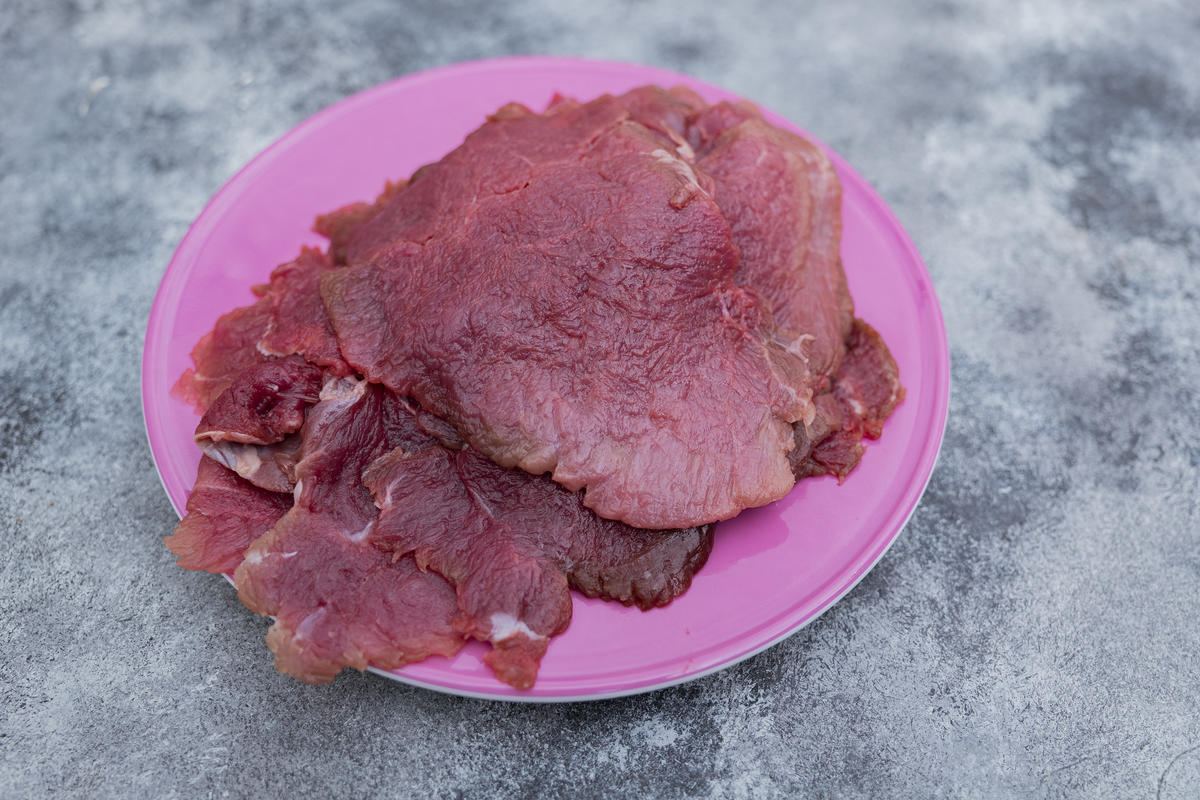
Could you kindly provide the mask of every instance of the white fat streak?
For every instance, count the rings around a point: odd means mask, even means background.
[[[263,463],[255,446],[243,445],[238,447],[234,454],[237,464],[235,469],[242,477],[247,478],[256,473]]]
[[[360,543],[365,541],[374,526],[374,519],[365,525],[362,529],[357,532],[347,534],[347,538],[354,543]]]
[[[358,399],[365,393],[368,383],[352,377],[345,378],[329,378],[323,386],[319,396],[320,401],[337,401],[341,403],[351,403]]]
[[[498,642],[509,638],[519,633],[532,640],[544,639],[547,638],[534,632],[522,621],[510,614],[502,612],[496,612],[490,616],[491,630],[489,637],[492,642]]]
[[[238,471],[236,466],[237,460],[226,448],[210,444],[206,446],[202,445],[203,452],[208,456],[231,470]]]
[[[785,344],[785,350],[807,362],[808,360],[808,344],[815,341],[816,337],[812,334],[802,334],[793,338]]]
[[[699,188],[699,184],[695,174],[690,164],[678,155],[673,155],[669,152],[663,149],[657,149],[649,153],[658,161],[671,167],[689,182]]]
[[[226,442],[220,443],[205,442],[201,447],[205,454],[232,470],[242,477],[248,479],[262,466],[262,460],[259,454],[258,446]]]
[[[293,629],[293,638],[297,640],[304,639],[309,639],[314,628],[328,612],[326,606],[321,606],[306,616],[302,622]]]

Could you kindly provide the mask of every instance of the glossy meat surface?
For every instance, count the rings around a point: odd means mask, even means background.
[[[685,157],[658,133],[634,121],[616,98],[603,98],[584,105],[565,100],[543,115],[507,106],[442,161],[424,168],[353,234],[346,249],[349,266],[325,274],[322,290],[344,357],[362,374],[407,395],[454,425],[464,439],[498,463],[552,476],[569,489],[586,488],[585,502],[602,515],[642,527],[665,528],[707,523],[782,497],[794,482],[786,458],[793,444],[790,424],[811,414],[807,363],[781,343],[759,295],[737,286],[738,253],[727,221]]]

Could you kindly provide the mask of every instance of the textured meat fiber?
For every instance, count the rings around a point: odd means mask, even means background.
[[[252,610],[275,617],[266,639],[280,670],[309,683],[328,682],[347,665],[361,670],[372,664],[387,670],[434,654],[453,655],[464,640],[452,624],[458,610],[454,591],[440,575],[419,571],[411,557],[397,559],[372,545],[367,535],[378,513],[360,479],[365,466],[393,446],[421,447],[432,442],[407,421],[398,400],[382,388],[349,378],[327,382],[318,404],[311,409],[302,432],[303,443],[293,507],[270,530],[251,545],[234,576],[241,600]]]
[[[375,202],[355,204],[319,218],[314,229],[330,238],[330,254],[309,249],[274,271],[257,304],[226,315],[194,351],[197,368],[181,378],[177,390],[204,412],[196,440],[218,460],[263,486],[295,496],[262,491],[205,458],[185,518],[168,544],[186,568],[231,571],[258,534],[238,581],[242,597],[253,609],[278,616],[267,638],[280,669],[310,682],[327,682],[345,665],[393,667],[435,653],[452,654],[467,634],[492,643],[487,660],[501,680],[519,688],[531,687],[550,638],[565,629],[571,617],[570,586],[586,594],[647,608],[667,603],[684,592],[712,549],[712,527],[646,531],[599,517],[584,505],[584,496],[543,477],[499,466],[463,442],[471,433],[382,389],[353,380],[331,381],[302,434],[299,430],[321,380],[350,375],[318,288],[325,274],[327,296],[345,279],[334,271],[348,262],[372,279],[431,252],[460,260],[472,234],[490,231],[533,263],[533,292],[576,279],[575,307],[600,299],[610,319],[629,312],[619,290],[650,287],[666,266],[688,274],[691,292],[703,283],[678,241],[661,244],[632,268],[627,263],[606,292],[589,266],[538,285],[581,239],[584,253],[596,257],[603,234],[621,246],[613,263],[633,252],[632,211],[623,215],[606,206],[589,219],[588,200],[542,192],[543,212],[560,200],[578,224],[541,239],[527,231],[514,194],[530,194],[577,155],[606,181],[646,188],[621,173],[621,166],[653,144],[651,171],[671,192],[665,203],[676,212],[707,204],[689,223],[731,251],[707,265],[734,288],[721,317],[756,347],[768,366],[768,379],[747,380],[760,397],[782,395],[800,409],[786,463],[796,479],[827,473],[844,479],[903,395],[894,361],[877,333],[853,315],[839,257],[840,188],[829,162],[814,145],[766,124],[752,107],[740,104],[707,105],[689,90],[645,88],[585,105],[557,97],[545,118],[514,105],[500,110],[490,125],[558,119],[567,135],[590,129],[581,155],[569,142],[541,143],[536,158],[475,172],[468,163],[449,170],[462,186],[485,183],[488,195],[457,206],[424,181],[445,179],[446,162],[420,170],[413,183],[449,210],[496,214],[492,225],[405,208],[406,182],[390,184]],[[495,321],[495,308],[444,309],[443,321],[467,321],[461,348],[475,357],[480,317]],[[529,298],[511,292],[524,316],[500,321],[516,330],[570,293]],[[568,309],[549,321],[571,344],[592,320]],[[537,130],[482,142],[483,153],[518,153],[521,135],[537,143]],[[506,353],[508,370],[547,364],[534,353]],[[437,364],[422,377],[435,399],[446,394]],[[712,208],[728,223],[727,236],[711,236]],[[417,289],[443,290],[408,275]],[[422,345],[455,342],[432,334]],[[571,390],[589,378],[572,375]],[[780,402],[767,412],[777,422]],[[625,412],[640,408],[625,397]]]
[[[841,481],[858,465],[863,453],[862,438],[879,439],[884,423],[905,396],[905,391],[899,380],[898,367],[886,345],[876,331],[860,319],[855,319],[847,343],[847,350],[829,391],[816,397],[818,412],[815,423],[807,430],[797,425],[797,447],[790,455],[796,479],[833,474]]]
[[[507,106],[442,161],[424,168],[354,233],[346,249],[349,266],[325,274],[322,289],[344,357],[361,373],[415,399],[454,425],[465,440],[500,464],[546,473],[570,489],[586,488],[585,502],[603,516],[650,528],[686,527],[721,519],[781,497],[794,483],[786,456],[793,446],[791,423],[812,414],[806,361],[779,342],[769,313],[757,296],[734,283],[738,259],[729,224],[671,140],[639,123],[612,97],[581,105],[565,100],[543,116]]]
[[[292,504],[291,496],[257,488],[212,459],[204,457],[200,461],[196,482],[188,498],[185,516],[165,543],[178,558],[179,565],[186,569],[225,573],[232,573],[241,562],[246,548],[285,514]]]
[[[296,356],[264,361],[242,370],[230,385],[208,408],[200,420],[194,435],[196,441],[233,442],[267,445],[281,441],[289,434],[299,430],[303,423],[305,408],[317,400],[323,381],[321,369]]]
[[[762,294],[772,311],[781,338],[807,357],[817,413],[795,424],[796,447],[789,455],[796,479],[834,473],[841,481],[860,462],[863,437],[878,438],[884,422],[904,396],[896,364],[881,337],[865,322],[855,319],[840,256],[841,186],[830,160],[812,142],[767,123],[752,105],[725,102],[707,106],[691,92],[646,87],[621,98],[637,119],[678,139],[685,139],[695,154],[697,170],[711,179],[713,195],[729,222],[740,253],[737,282]]]
[[[570,585],[588,594],[647,608],[666,604],[686,590],[695,571],[705,562],[712,545],[712,527],[665,531],[642,530],[599,517],[583,505],[581,494],[568,491],[548,478],[498,466],[471,448],[452,450],[439,445],[415,450],[398,448],[371,465],[364,479],[382,513],[370,537],[379,546],[400,555],[412,554],[419,566],[433,568],[456,586],[462,618],[458,626],[467,634],[492,643],[493,649],[485,658],[500,679],[520,689],[531,687],[549,638],[565,630],[571,616]]]
[[[294,484],[294,468],[300,445],[300,436],[296,435],[304,421],[305,409],[317,400],[323,380],[322,370],[296,355],[283,358],[263,360],[242,370],[206,411],[196,429],[194,439],[206,455],[226,466],[256,486],[278,492],[290,492]]]
[[[408,180],[387,181],[384,191],[372,203],[356,202],[320,216],[316,219],[313,230],[329,240],[329,256],[335,264],[342,265],[346,264],[346,253],[353,236],[362,224],[376,215],[392,197],[406,187]]]
[[[841,187],[831,162],[814,143],[767,123],[751,105],[719,103],[690,117],[686,130],[697,157],[697,167],[713,178],[718,205],[728,220],[741,255],[736,281],[761,293],[767,299],[782,336],[803,349],[816,385],[824,385],[839,366],[853,318],[853,306],[840,260],[841,220]]]
[[[304,248],[296,259],[274,269],[269,284],[253,287],[260,300],[251,305],[237,308],[219,318],[212,331],[204,336],[192,351],[194,367],[185,371],[173,388],[174,393],[203,415],[242,371],[277,356],[299,354],[311,363],[327,368],[336,376],[348,376],[351,371],[342,359],[319,293],[320,274],[334,267],[333,262],[319,250]]]
[[[298,354],[314,365],[324,367],[328,373],[338,377],[347,377],[353,372],[342,358],[319,289],[321,275],[334,268],[334,263],[324,252],[311,248],[303,248],[297,259],[279,266],[272,274],[268,291],[264,299],[268,304],[271,312],[267,328],[257,346],[260,352],[268,355],[283,356]]]

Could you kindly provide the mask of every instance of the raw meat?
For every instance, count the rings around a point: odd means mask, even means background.
[[[260,363],[264,357],[256,347],[270,323],[271,313],[268,303],[261,300],[255,304],[237,308],[218,319],[213,330],[200,339],[191,354],[195,366],[186,370],[173,387],[173,393],[194,407],[197,412],[203,414],[243,369]],[[265,287],[254,287],[257,294],[265,293]]]
[[[226,314],[192,352],[196,365],[175,388],[204,415],[195,436],[205,453],[185,518],[167,542],[185,568],[235,572],[239,595],[249,608],[276,617],[267,638],[280,670],[312,683],[330,681],[344,666],[393,668],[434,654],[453,655],[468,635],[492,643],[486,659],[500,679],[520,689],[532,686],[550,638],[564,631],[571,618],[570,590],[647,609],[668,603],[686,590],[712,548],[712,526],[673,528],[718,519],[781,496],[799,478],[831,473],[844,480],[904,395],[895,363],[879,335],[854,315],[840,260],[840,186],[829,160],[810,142],[769,125],[749,104],[707,104],[690,90],[647,87],[584,104],[558,96],[543,115],[506,105],[454,152],[379,196],[318,218],[315,229],[330,239],[329,255],[310,248],[274,271],[255,304]]]
[[[714,179],[716,201],[730,224],[741,256],[736,280],[766,297],[782,335],[803,352],[816,386],[826,385],[839,366],[853,318],[853,308],[840,259],[841,221],[841,187],[831,162],[818,147],[806,139],[766,123],[757,110],[747,104],[718,103],[690,117],[686,131],[697,156],[696,166]]]
[[[329,240],[329,256],[335,264],[342,265],[346,264],[346,250],[354,234],[362,224],[376,215],[393,195],[403,190],[407,184],[407,180],[387,181],[384,191],[372,203],[360,202],[354,203],[318,217],[312,229]]]
[[[758,296],[733,282],[739,261],[728,223],[679,150],[665,148],[663,135],[635,122],[616,99],[607,97],[582,105],[566,100],[540,116],[516,105],[505,107],[444,160],[424,168],[354,233],[346,249],[347,267],[326,273],[321,287],[343,355],[360,373],[416,400],[451,423],[468,443],[502,465],[546,473],[570,489],[586,488],[585,502],[602,516],[649,528],[685,527],[725,518],[783,496],[794,482],[786,455],[793,447],[791,423],[813,415],[806,360],[778,340],[771,318]]]
[[[328,682],[347,665],[364,670],[369,664],[389,670],[434,654],[454,655],[464,640],[452,624],[457,612],[455,592],[441,576],[419,571],[412,558],[398,558],[375,547],[367,538],[378,512],[361,480],[363,469],[381,454],[396,446],[428,447],[433,441],[415,427],[400,401],[381,387],[348,378],[330,380],[322,390],[320,402],[311,408],[302,432],[302,456],[296,467],[295,503],[273,528],[250,546],[234,577],[242,602],[252,610],[276,617],[266,638],[279,670],[311,683]]]
[[[295,355],[284,358],[263,360],[242,370],[206,411],[194,434],[195,441],[208,456],[257,486],[277,492],[291,492],[294,482],[294,469],[300,446],[300,437],[295,434],[304,422],[305,408],[317,401],[323,378],[322,370]]]
[[[693,91],[684,87],[674,87],[668,90],[655,86],[645,86],[636,88],[620,96],[618,100],[629,112],[632,119],[665,137],[670,146],[676,149],[683,158],[694,163],[695,154],[687,138],[689,120],[708,106],[703,99]]]
[[[806,432],[802,426],[797,425],[797,446],[790,456],[797,479],[832,473],[841,481],[857,466],[863,453],[862,438],[879,439],[884,423],[905,396],[905,391],[899,380],[898,367],[886,345],[876,331],[860,319],[855,319],[844,358],[828,392],[818,395],[816,423]]]
[[[292,497],[255,487],[210,458],[201,457],[196,482],[187,501],[187,514],[176,528],[173,535],[165,538],[166,545],[178,558],[179,565],[186,569],[225,573],[232,573],[241,562],[246,548],[285,514],[292,504]]]
[[[321,369],[296,356],[264,361],[244,369],[205,412],[195,432],[195,440],[202,441],[272,444],[283,440],[286,435],[299,430],[304,421],[304,411],[307,406],[316,402],[323,382]]]
[[[580,496],[546,478],[499,466],[472,449],[451,450],[439,445],[413,450],[400,447],[373,463],[363,477],[382,513],[370,537],[377,545],[400,555],[413,554],[419,567],[434,569],[455,584],[463,617],[458,627],[469,635],[492,643],[493,649],[485,658],[502,681],[522,689],[531,687],[549,639],[565,630],[572,614],[569,584],[586,594],[646,608],[665,605],[688,588],[693,574],[705,562],[712,545],[712,527],[650,532],[600,518],[584,506]]]
[[[192,351],[194,367],[185,371],[172,390],[202,415],[231,384],[242,370],[255,366],[273,357],[297,354],[340,377],[348,376],[352,372],[341,357],[319,294],[320,274],[335,267],[327,256],[316,249],[303,248],[299,257],[274,269],[269,284],[254,287],[253,291],[260,299],[252,305],[237,308],[218,319],[212,332],[205,335]]]
[[[823,152],[808,140],[767,123],[752,105],[722,102],[709,107],[687,90],[664,91],[650,86],[628,93],[621,98],[637,119],[675,139],[684,138],[695,153],[697,171],[712,178],[714,198],[730,223],[741,256],[736,281],[760,293],[769,304],[781,338],[805,355],[813,382],[815,414],[795,424],[795,448],[788,454],[796,479],[834,473],[841,481],[862,459],[862,437],[879,438],[883,423],[904,396],[896,364],[883,341],[871,327],[855,317],[840,258],[841,222],[841,188],[834,168]]]
[[[322,274],[334,268],[334,264],[326,254],[316,249],[305,247],[297,259],[279,266],[272,274],[269,289],[264,298],[270,309],[270,316],[267,328],[257,346],[260,352],[267,355],[284,356],[298,353],[311,363],[325,368],[329,373],[339,377],[347,377],[353,372],[342,358],[320,294],[320,279]]]

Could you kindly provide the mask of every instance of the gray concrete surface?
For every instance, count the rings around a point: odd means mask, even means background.
[[[1200,168],[1200,11],[1188,2],[967,2],[781,3],[419,2],[173,3],[90,0],[4,0],[0,5],[0,679],[0,796],[155,797],[1200,797]],[[812,129],[856,165],[892,205],[927,258],[944,306],[954,361],[953,405],[941,463],[921,507],[887,558],[849,597],[793,639],[725,673],[646,696],[594,704],[529,707],[450,698],[355,673],[318,689],[278,676],[262,648],[263,621],[244,611],[223,581],[179,570],[159,541],[175,522],[145,445],[138,396],[140,342],[156,282],[189,222],[236,168],[299,120],[350,93],[408,71],[475,57],[542,51],[640,61],[688,71],[757,99]]]

